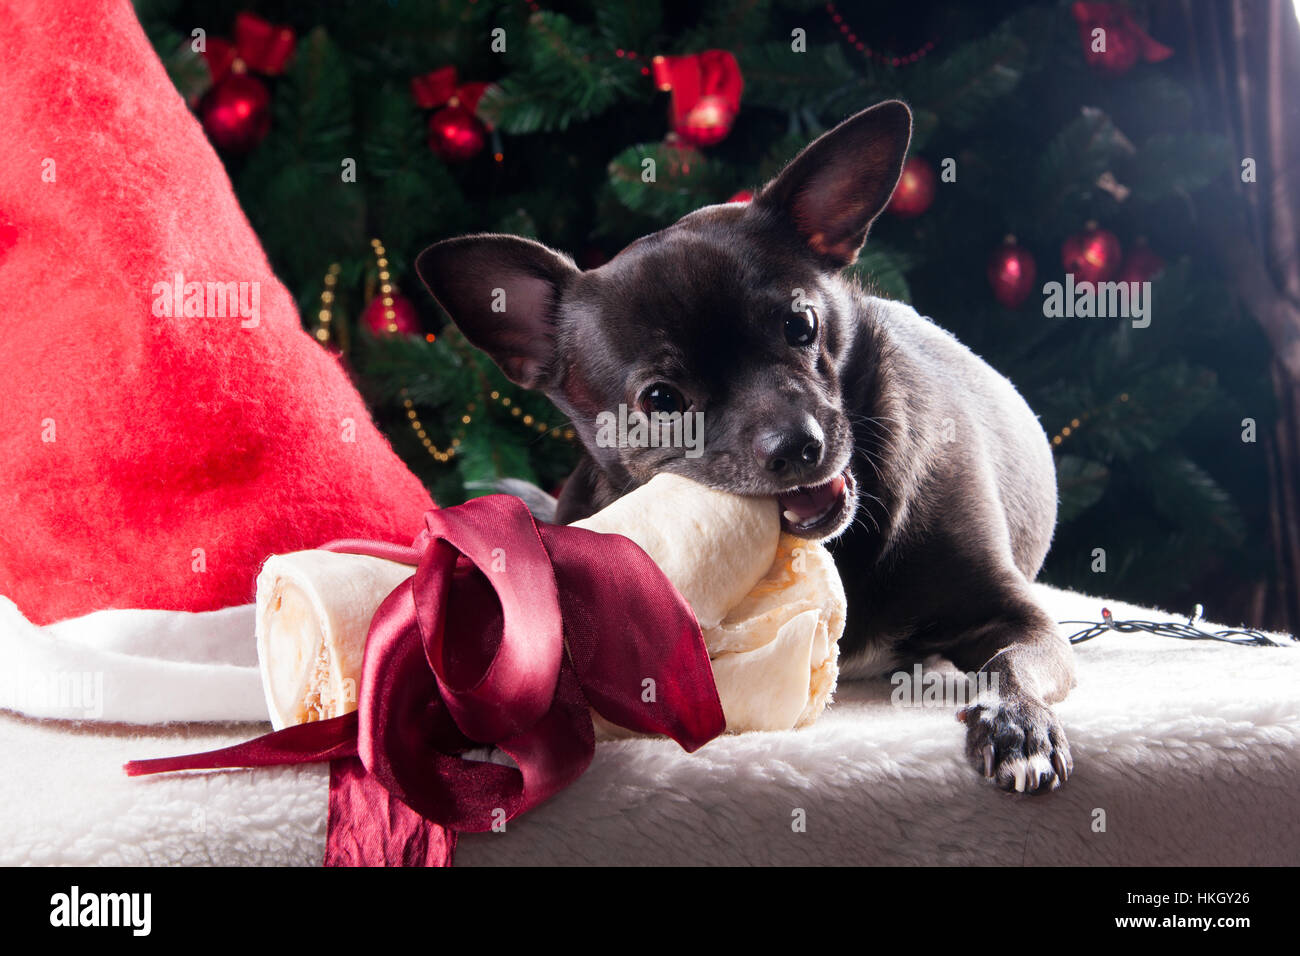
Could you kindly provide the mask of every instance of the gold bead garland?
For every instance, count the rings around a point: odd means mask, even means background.
[[[320,296],[321,307],[318,313],[318,324],[313,335],[322,344],[327,344],[330,339],[332,328],[332,311],[335,298],[335,288],[341,268],[340,264],[336,262],[330,266],[324,279],[324,289]]]
[[[388,324],[387,332],[395,335],[398,331],[394,306],[394,290],[391,281],[391,275],[388,268],[389,264],[384,246],[378,238],[372,238],[371,245],[376,257],[380,287],[381,301],[384,307],[384,316]]]
[[[446,448],[440,448],[430,439],[406,388],[400,392],[410,426],[430,456],[440,463],[449,462],[458,452],[467,427],[472,423],[477,407],[474,402],[469,402],[460,416],[460,424]],[[389,334],[398,332],[394,307],[395,292],[385,248],[379,238],[372,238],[371,245],[378,268],[379,290]],[[332,317],[341,265],[337,262],[330,265],[325,277],[314,337],[322,344],[328,343],[332,335]],[[576,437],[575,429],[553,426],[539,421],[497,390],[492,390],[489,395],[493,401],[510,411],[511,417],[519,421],[522,426],[555,439],[573,441]],[[426,341],[433,342],[435,337],[428,334]]]
[[[1082,424],[1090,418],[1092,412],[1084,412],[1078,417],[1074,418],[1056,434],[1051,439],[1051,444],[1054,448],[1060,446],[1064,441],[1079,429]],[[1117,399],[1120,403],[1128,403],[1130,395],[1126,392],[1120,394]]]
[[[447,448],[438,448],[428,436],[423,425],[405,388],[401,394],[410,426],[430,455],[438,462],[445,463],[451,460],[457,453],[465,433],[465,426],[471,424],[476,407],[474,402],[469,403],[460,417],[460,425]],[[551,438],[572,441],[577,437],[574,428],[553,427],[544,422],[538,422],[532,414],[527,414],[509,397],[494,389],[489,395],[492,400],[510,411],[512,418],[518,419],[522,425],[541,434],[548,434]]]
[[[571,441],[576,438],[576,432],[571,428],[552,427],[543,422],[537,422],[532,414],[527,414],[507,396],[503,396],[499,391],[493,389],[490,393],[490,398],[505,408],[510,409],[512,417],[518,418],[525,427],[534,429],[540,434],[548,434],[553,438]]]
[[[472,413],[476,407],[474,403],[469,403],[461,417],[462,426],[453,437],[446,449],[439,449],[429,438],[408,395],[407,390],[403,388],[401,394],[408,419],[412,428],[429,454],[437,461],[444,464],[457,454],[465,430],[463,426],[469,425],[472,420]]]

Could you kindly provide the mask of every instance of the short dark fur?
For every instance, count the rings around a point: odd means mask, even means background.
[[[571,419],[588,452],[562,493],[555,518],[563,523],[587,516],[664,470],[740,495],[771,495],[825,483],[847,469],[852,479],[847,507],[809,537],[828,537],[849,598],[848,629],[841,644],[846,676],[865,676],[940,653],[965,672],[983,669],[998,674],[998,695],[966,710],[967,753],[977,768],[1006,788],[1052,789],[1068,777],[1072,764],[1063,732],[1051,708],[1074,684],[1072,654],[1030,588],[1048,549],[1055,520],[1056,490],[1051,454],[1039,423],[1010,384],[945,332],[906,307],[870,296],[841,278],[897,182],[910,134],[910,113],[902,103],[888,102],[854,116],[813,143],[750,203],[708,207],[634,243],[601,268],[580,272],[567,257],[526,239],[488,235],[449,240],[424,251],[417,264],[421,276],[470,341],[488,351],[514,381],[546,393]],[[673,448],[597,447],[596,414],[638,404],[648,385],[670,382],[704,418],[704,454],[692,460]],[[815,309],[820,330],[805,348],[789,345],[782,331],[797,292]],[[772,451],[792,444],[813,449],[804,459]],[[492,310],[503,291],[506,311]]]

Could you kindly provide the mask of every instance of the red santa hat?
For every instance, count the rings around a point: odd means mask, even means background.
[[[302,330],[292,297],[277,280],[235,198],[222,165],[168,77],[125,1],[15,0],[0,20],[0,127],[6,134],[0,157],[0,346],[4,356],[0,390],[0,595],[10,598],[33,623],[44,624],[105,608],[212,609],[251,601],[257,568],[269,554],[308,548],[342,536],[409,542],[433,502],[376,429],[339,364]],[[214,283],[243,293],[242,310],[215,308],[190,316],[173,295],[178,283]]]

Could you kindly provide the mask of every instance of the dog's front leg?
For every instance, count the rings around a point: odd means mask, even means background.
[[[966,726],[966,753],[977,769],[1003,789],[1021,792],[1044,792],[1058,788],[1072,773],[1073,763],[1064,731],[1051,705],[1063,699],[1076,683],[1071,645],[1060,636],[1054,620],[1034,601],[1027,584],[1013,590],[989,620],[969,631],[948,656],[962,670],[986,675],[975,684],[985,689],[976,702],[959,713]]]

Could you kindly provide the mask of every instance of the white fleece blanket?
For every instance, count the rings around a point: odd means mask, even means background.
[[[1005,795],[977,776],[962,757],[962,730],[949,706],[930,708],[892,705],[888,680],[842,684],[835,703],[813,726],[797,731],[724,737],[688,756],[667,740],[634,740],[600,744],[592,767],[575,785],[498,833],[462,836],[457,864],[1294,864],[1300,861],[1300,820],[1293,791],[1300,776],[1300,648],[1253,648],[1111,633],[1076,648],[1080,685],[1060,707],[1077,767],[1067,786],[1046,796]],[[103,719],[149,721],[168,711],[208,713],[263,707],[251,662],[221,662],[222,632],[187,660],[139,658],[140,639],[103,620],[94,628],[34,629],[0,598],[0,653],[21,653],[30,674],[104,674],[98,704],[93,680],[81,682],[82,700],[67,698],[72,682],[38,688],[11,684],[0,717],[0,749],[7,766],[0,783],[0,864],[126,864],[319,865],[324,846],[328,777],[324,765],[128,779],[120,769],[125,760],[226,746],[268,730],[266,723],[130,725]],[[1103,601],[1042,587],[1043,598],[1058,619],[1097,619]],[[156,668],[167,668],[192,697],[159,697]],[[1110,602],[1117,618],[1175,616]],[[167,654],[166,621],[144,642]],[[75,719],[38,719],[12,713],[14,707]],[[239,608],[213,621],[239,631]],[[195,673],[214,678],[206,691],[194,689]]]

